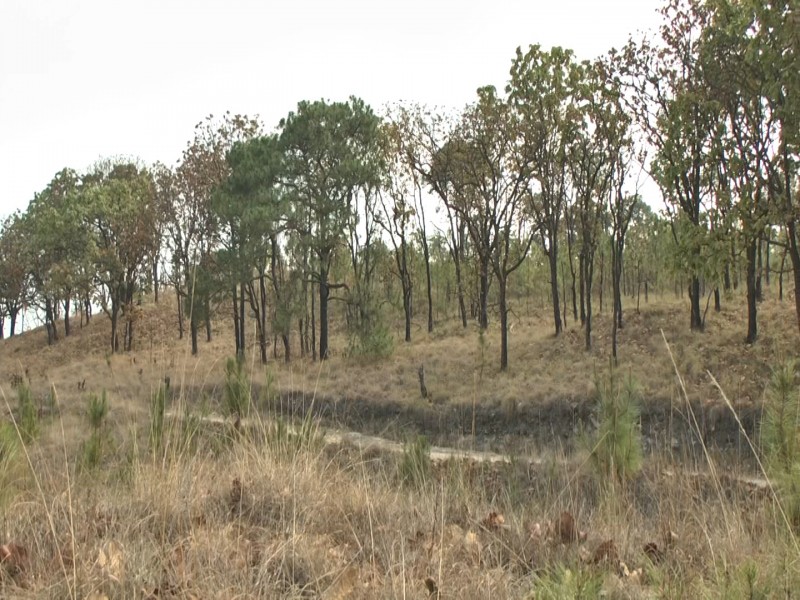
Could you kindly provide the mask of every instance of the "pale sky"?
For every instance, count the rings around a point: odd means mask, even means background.
[[[657,27],[659,0],[496,0],[478,3],[467,0],[299,0],[295,1],[205,0],[141,0],[123,3],[110,0],[0,0],[0,217],[21,208],[65,166],[82,171],[102,157],[124,155],[174,165],[193,133],[194,125],[208,115],[226,112],[258,115],[270,129],[302,100],[341,100],[356,94],[378,111],[386,103],[401,100],[458,108],[474,100],[476,88],[489,83],[503,89],[516,47],[538,43],[547,48],[556,45],[572,48],[579,59],[592,58],[625,43],[631,33]]]

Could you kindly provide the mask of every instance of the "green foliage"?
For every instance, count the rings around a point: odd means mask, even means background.
[[[572,600],[595,599],[601,596],[603,584],[603,574],[599,571],[579,568],[575,570],[564,566],[558,566],[552,570],[536,576],[533,589],[527,597],[533,600],[557,600],[568,599]]]
[[[101,428],[108,413],[108,406],[107,393],[104,388],[99,398],[96,394],[90,394],[88,401],[88,412],[87,412],[92,430],[98,430]]]
[[[640,393],[634,381],[630,375],[620,388],[615,370],[611,365],[608,378],[602,381],[597,377],[595,383],[598,400],[598,417],[599,425],[592,451],[592,461],[596,471],[603,481],[623,483],[638,472],[642,463],[642,441],[639,427],[640,407]]]
[[[102,462],[107,449],[112,443],[109,433],[104,426],[109,409],[106,390],[104,389],[99,397],[95,393],[89,396],[87,403],[87,416],[92,430],[89,438],[82,443],[79,451],[78,466],[79,470],[88,471],[96,469]]]
[[[225,381],[224,394],[225,408],[228,414],[237,416],[241,418],[245,418],[249,416],[252,403],[251,398],[251,388],[248,376],[244,369],[244,361],[240,359],[229,358],[226,363],[225,370]]]
[[[768,472],[779,489],[787,516],[794,528],[800,528],[800,394],[797,384],[796,365],[792,360],[774,369],[768,386],[761,427],[761,436]]]
[[[430,480],[432,463],[431,464],[430,452],[431,446],[429,440],[424,436],[419,435],[412,441],[405,442],[401,460],[399,464],[399,474],[403,483],[412,487],[421,488]]]
[[[348,355],[354,357],[380,359],[389,357],[394,349],[394,340],[383,315],[379,309],[369,307],[362,310],[360,318],[355,319],[356,323],[351,328],[349,339]]]
[[[34,403],[32,393],[28,385],[24,383],[17,388],[18,402],[18,416],[17,423],[22,441],[26,444],[33,442],[39,434],[39,427],[38,410]]]

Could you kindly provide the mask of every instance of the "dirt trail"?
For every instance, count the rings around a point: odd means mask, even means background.
[[[324,429],[323,443],[327,445],[356,447],[361,453],[380,452],[402,454],[404,450],[404,444],[378,436],[365,434],[353,431],[345,431],[333,429]],[[431,446],[430,451],[430,460],[435,463],[453,460],[462,460],[486,463],[494,463],[511,464],[512,456],[486,451],[478,451],[437,446]],[[723,481],[744,486],[750,489],[765,492],[770,488],[768,481],[758,477],[727,473],[719,473],[715,476]],[[541,458],[526,456],[513,456],[513,462],[530,466],[541,466],[545,461]],[[202,417],[203,422],[233,426],[235,422],[230,418],[226,418],[219,415],[212,414]],[[704,480],[713,477],[711,473],[692,470],[683,470],[680,475]],[[267,422],[254,419],[240,421],[239,426],[244,428],[262,425]],[[663,473],[666,477],[676,477],[676,472],[666,469]],[[170,418],[180,418],[179,414],[170,411],[166,416]],[[293,433],[299,432],[296,427],[289,425],[288,430]]]

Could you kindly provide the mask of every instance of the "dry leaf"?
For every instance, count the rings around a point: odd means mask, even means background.
[[[0,545],[0,563],[7,572],[13,576],[21,574],[27,571],[29,566],[29,557],[27,549],[20,545],[13,543]]]
[[[96,563],[105,576],[117,582],[121,582],[124,577],[124,562],[123,547],[117,542],[112,540],[105,543],[100,549]]]
[[[615,564],[619,563],[619,558],[617,550],[613,540],[606,540],[597,547],[593,555],[592,560],[592,564]]]
[[[481,523],[486,529],[491,530],[495,530],[499,529],[504,526],[505,520],[503,515],[496,512],[492,511],[483,519]]]
[[[427,577],[424,581],[424,583],[429,593],[429,597],[439,598],[439,591],[436,582],[431,577]]]

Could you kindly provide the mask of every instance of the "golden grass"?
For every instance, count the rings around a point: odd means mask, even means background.
[[[40,330],[0,343],[0,390],[12,408],[16,402],[9,378],[27,373],[39,402],[55,387],[60,411],[42,418],[40,438],[26,449],[31,464],[20,490],[2,506],[4,528],[0,543],[17,543],[29,552],[23,568],[0,567],[0,596],[11,598],[415,598],[426,597],[457,598],[527,598],[541,585],[558,585],[559,568],[600,578],[608,596],[622,598],[747,597],[751,591],[785,597],[800,584],[800,558],[770,492],[735,479],[743,468],[716,459],[648,455],[643,472],[626,486],[609,491],[590,473],[586,452],[563,454],[552,448],[539,464],[450,461],[435,464],[428,483],[419,489],[402,484],[402,455],[333,444],[285,454],[269,444],[269,422],[259,436],[240,435],[227,425],[201,425],[186,444],[151,453],[147,436],[149,398],[167,375],[178,392],[177,409],[190,389],[211,392],[222,384],[224,361],[232,344],[227,326],[217,323],[213,343],[201,343],[200,357],[190,357],[187,345],[172,338],[170,311],[147,305],[135,353],[109,357],[105,352],[108,330],[104,317],[49,349]],[[384,362],[357,362],[338,353],[321,365],[302,360],[269,366],[277,389],[300,390],[309,401],[315,394],[420,404],[416,367],[424,363],[428,387],[436,403],[508,406],[584,399],[592,395],[594,372],[607,368],[608,316],[596,318],[595,351],[584,354],[582,331],[573,326],[555,340],[546,321],[523,315],[511,333],[511,371],[497,372],[498,334],[489,330],[482,360],[477,330],[462,331],[456,323],[440,324],[432,337],[421,333]],[[677,398],[675,372],[660,334],[663,328],[691,401],[724,402],[705,371],[712,372],[736,408],[759,402],[770,364],[791,355],[797,338],[792,306],[770,301],[761,306],[761,339],[752,349],[742,346],[743,312],[737,308],[710,315],[706,334],[687,332],[685,304],[664,299],[628,313],[620,347],[621,367],[641,381],[646,396],[669,402]],[[106,388],[112,409],[107,424],[113,442],[99,469],[82,471],[77,466],[82,443],[89,435],[85,397]],[[567,510],[588,537],[581,543],[561,543],[552,524]],[[598,547],[612,539],[615,559],[593,563]],[[332,346],[342,349],[345,339],[337,333]],[[254,380],[261,381],[264,373],[253,365]]]

